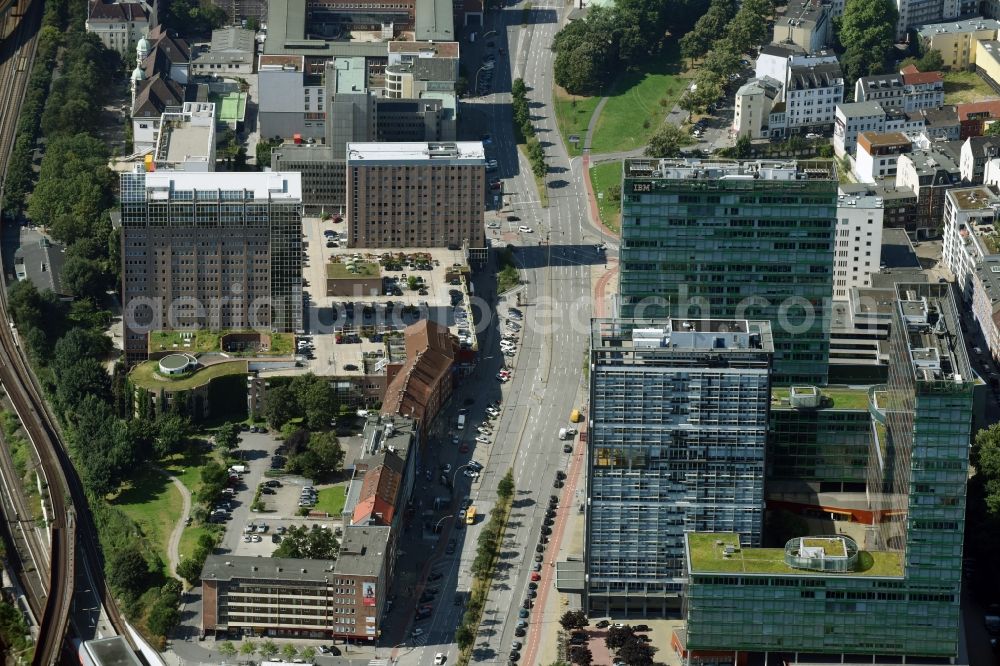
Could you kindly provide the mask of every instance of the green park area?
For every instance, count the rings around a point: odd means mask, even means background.
[[[591,116],[600,100],[600,96],[586,96],[572,95],[557,87],[554,94],[554,103],[557,122],[563,137],[569,155],[574,156],[582,154],[584,140]],[[574,143],[570,142],[570,136],[575,136],[580,139]]]
[[[332,517],[340,515],[343,510],[346,500],[346,485],[337,485],[319,491],[316,504],[313,510],[327,513]]]
[[[137,524],[149,546],[154,549],[166,569],[169,560],[167,551],[170,535],[181,515],[183,507],[183,500],[181,494],[166,475],[156,470],[147,467],[136,474],[132,480],[126,483],[111,504],[121,509]]]
[[[357,261],[350,262],[332,262],[327,265],[327,277],[330,279],[342,279],[364,277],[377,277],[381,274],[379,264],[375,262]]]
[[[628,151],[643,147],[681,97],[688,82],[682,73],[681,60],[676,42],[670,42],[664,51],[647,59],[644,63],[622,73],[610,86],[606,94],[608,99],[596,123],[591,148],[591,154]],[[557,90],[554,101],[557,120],[561,134],[571,156],[580,154],[588,125],[602,95],[576,96]],[[576,148],[568,142],[571,135],[579,135],[580,141]]]
[[[224,351],[230,354],[239,355],[241,353],[222,349],[222,338],[227,335],[236,334],[258,334],[256,331],[232,329],[222,330],[200,329],[189,331],[154,331],[149,334],[148,349],[151,353],[166,351],[186,352],[193,354]],[[267,341],[267,345],[260,349],[255,349],[248,355],[288,355],[294,352],[294,336],[289,333],[279,333],[267,332],[259,334]]]
[[[783,548],[740,548],[737,535],[730,533],[692,533],[687,535],[691,567],[695,573],[741,573],[815,575],[832,575],[821,572],[794,568],[785,563]],[[850,575],[861,576],[903,576],[902,553],[882,551],[859,551],[857,567]],[[733,551],[726,555],[726,546],[733,547]]]
[[[993,90],[976,72],[962,71],[948,71],[944,75],[945,104],[958,104],[982,101],[996,97]]]
[[[170,391],[189,390],[206,384],[217,378],[238,374],[247,374],[247,362],[235,360],[214,364],[183,375],[169,377],[162,375],[159,371],[157,361],[148,361],[135,366],[129,375],[130,381],[138,387],[149,390],[166,389]]]
[[[602,223],[610,229],[617,232],[620,228],[621,196],[620,188],[622,173],[622,161],[616,160],[595,165],[590,168],[590,176],[592,185],[597,202]]]
[[[203,484],[201,477],[202,469],[210,462],[223,462],[217,453],[202,450],[192,451],[181,454],[176,454],[165,460],[163,466],[180,480],[192,495],[192,512],[198,506],[197,496]],[[178,550],[180,561],[190,558],[198,546],[198,539],[204,534],[212,535],[221,532],[223,528],[217,525],[203,525],[194,520],[195,524],[186,527],[182,534]]]

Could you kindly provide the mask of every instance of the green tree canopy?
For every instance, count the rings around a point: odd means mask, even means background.
[[[682,147],[690,145],[693,141],[689,135],[675,125],[665,121],[651,137],[644,153],[650,157],[672,157],[678,155]]]
[[[838,39],[845,49],[841,62],[848,88],[852,87],[855,81],[862,77],[885,72],[887,60],[894,44],[895,30],[898,14],[894,0],[847,0],[844,13],[839,22]]]

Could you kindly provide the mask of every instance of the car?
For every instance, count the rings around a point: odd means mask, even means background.
[[[538,585],[538,583],[534,581],[530,581],[528,584],[528,588],[529,590],[533,590],[537,589]]]
[[[359,370],[359,367],[355,364],[345,364],[344,366],[344,370],[347,371],[355,371]]]
[[[520,225],[518,228],[518,232],[523,233],[533,233],[533,229],[531,227],[524,225]]]
[[[245,535],[243,539],[244,542],[247,543],[251,543],[252,541],[252,537],[249,535]]]
[[[570,643],[574,645],[581,645],[586,642],[588,638],[585,633],[574,633],[570,639]]]
[[[282,538],[279,534],[275,533],[271,535],[271,539],[272,543],[280,543],[282,539]]]
[[[556,478],[560,480],[564,480],[566,478],[566,474],[564,471],[560,470],[556,472]]]
[[[524,627],[517,627],[515,630],[514,635],[517,637],[524,637],[526,633]]]
[[[453,434],[452,439],[452,444],[454,445],[458,445],[461,441],[459,436]]]
[[[539,553],[535,555],[535,562],[537,563],[541,563],[544,559],[543,555]]]
[[[553,487],[558,489],[563,487],[563,481],[558,478],[554,480]]]
[[[439,572],[433,572],[427,576],[427,582],[433,582],[441,579],[444,575]]]
[[[484,134],[481,136],[481,140],[484,145],[491,145],[492,143],[492,138],[490,134]]]
[[[573,445],[568,443],[563,445],[563,452],[566,453],[571,453],[573,450]]]
[[[478,471],[471,469],[466,469],[463,474],[467,477],[471,479],[477,479],[480,474]]]
[[[623,623],[614,623],[612,626],[617,629],[622,629],[626,627],[627,626]]]
[[[419,603],[426,603],[434,600],[435,596],[426,592],[421,595],[419,599]]]
[[[530,609],[532,605],[532,602],[530,598],[527,598],[523,600],[522,604],[522,608],[525,609]]]
[[[493,431],[489,428],[481,426],[477,427],[478,432],[483,435],[491,435]]]
[[[284,526],[280,526],[276,528],[276,533],[281,535],[285,534],[287,530]]]
[[[452,470],[452,465],[449,463],[445,463],[441,468],[442,473],[447,474],[451,472]]]
[[[532,570],[537,572],[541,570],[541,563],[537,562],[532,565]]]
[[[475,438],[476,442],[484,444],[488,444],[490,441],[488,437],[481,435],[480,435]]]
[[[434,658],[434,662],[435,666],[440,666],[445,664],[446,659],[446,655],[443,653],[437,653]]]
[[[456,547],[456,543],[455,539],[451,539],[448,543],[446,547],[446,554],[454,554]]]
[[[261,488],[261,494],[273,495],[277,492],[272,488],[265,486]]]
[[[459,447],[459,452],[462,453],[466,453],[470,450],[468,444],[462,443]]]
[[[494,416],[498,416],[501,412],[499,410],[493,407],[487,407],[485,411],[486,411],[486,413]]]
[[[974,353],[978,355],[982,355],[983,351],[980,347],[976,346],[973,349]]]
[[[505,219],[509,222],[519,222],[520,220],[519,216],[513,215],[508,215]]]
[[[516,640],[512,642],[511,649],[514,650],[520,650],[522,647],[522,643]]]
[[[652,640],[648,635],[644,634],[639,634],[635,637],[639,640],[643,642],[648,643],[652,642]]]
[[[807,139],[816,139],[821,138],[821,135],[817,133],[810,132],[805,135],[806,140]]]
[[[255,543],[258,543],[262,541],[262,537],[258,535],[253,535],[251,540]]]
[[[520,655],[519,651],[513,650],[512,650],[509,655],[509,660],[513,662],[519,661]]]
[[[325,646],[321,645],[316,648],[319,653],[322,654],[329,654],[330,652],[329,648]]]
[[[550,527],[544,525],[541,529],[541,534],[544,536],[550,535],[552,531]]]
[[[504,375],[500,373],[496,374],[496,379],[502,383],[505,383],[510,380],[510,379],[509,375]]]
[[[412,638],[413,637],[418,637],[424,634],[424,630],[421,628],[415,628],[411,633]]]
[[[479,471],[483,471],[484,465],[475,460],[472,460],[467,463],[468,467],[474,470]]]
[[[540,543],[536,545],[536,553],[540,554],[544,552],[545,548],[545,544]]]
[[[616,658],[612,663],[612,666],[627,666],[626,662],[624,660]]]
[[[530,612],[526,609],[520,609],[518,614],[519,618],[523,619],[529,617]]]
[[[332,656],[339,656],[342,654],[341,653],[340,649],[332,645],[327,648]]]
[[[498,167],[498,161],[495,159],[490,159],[486,161],[486,165],[487,167],[496,168]]]
[[[281,482],[277,480],[269,480],[265,481],[264,485],[271,488],[277,488],[282,486]]]
[[[491,222],[486,225],[486,228],[491,229],[498,229],[500,228],[500,224],[496,222]]]
[[[541,577],[539,573],[532,573],[530,577],[531,582],[532,581],[538,581],[542,578]]]
[[[645,624],[637,624],[632,628],[636,631],[642,632],[646,632],[651,631],[651,627]]]

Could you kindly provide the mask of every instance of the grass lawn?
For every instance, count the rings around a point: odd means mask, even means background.
[[[995,98],[996,94],[986,82],[974,72],[962,71],[953,71],[944,73],[945,104],[955,104],[982,101]]]
[[[867,409],[869,404],[868,389],[833,388],[823,387],[819,392],[829,400],[823,402],[823,406],[832,409],[849,409],[854,410]],[[772,407],[779,408],[788,408],[789,388],[773,388],[772,393]]]
[[[620,193],[617,200],[613,199],[609,190],[612,186],[621,184],[622,168],[622,161],[612,161],[590,167],[590,176],[598,206],[602,223],[609,228],[617,232],[620,228],[620,214],[621,210]]]
[[[251,330],[216,330],[201,329],[193,331],[156,331],[149,334],[148,349],[153,352],[164,351],[188,352],[193,354],[220,351],[222,345],[221,340],[224,335],[236,333],[258,333]],[[270,338],[269,350],[265,352],[254,352],[249,355],[285,355],[294,352],[294,344],[293,335],[289,333],[276,333],[268,332],[264,334]],[[240,355],[230,351],[226,353]]]
[[[379,263],[361,261],[353,263],[354,272],[348,271],[349,262],[332,262],[327,265],[327,277],[331,279],[338,279],[364,277],[376,277],[380,275]]]
[[[169,561],[167,550],[170,535],[182,512],[183,502],[181,495],[169,478],[155,470],[147,468],[138,473],[129,486],[122,490],[112,503],[120,508],[139,525],[150,546],[155,548],[165,567]]]
[[[221,463],[221,459],[216,452],[201,452],[190,454],[177,454],[166,461],[163,467],[179,478],[192,494],[192,512],[197,506],[197,494],[201,487],[201,471],[205,464],[213,460]],[[192,555],[200,535],[222,530],[222,526],[198,525],[186,527],[183,532],[179,546],[179,553],[181,560]]]
[[[601,97],[596,95],[591,97],[572,95],[568,93],[560,87],[556,87],[553,98],[558,126],[565,145],[570,156],[581,155],[586,131],[593,113]],[[569,142],[570,135],[579,135],[579,142],[573,144]]]
[[[679,99],[688,81],[681,77],[681,62],[676,42],[670,42],[663,53],[649,59],[642,67],[624,73],[617,79],[608,95],[608,100],[597,122],[592,140],[591,152],[595,154],[630,150],[644,146],[650,137]]]
[[[343,510],[346,499],[346,485],[338,485],[318,491],[316,507],[315,505],[314,510],[326,512],[332,516],[339,516]]]
[[[216,378],[236,374],[247,374],[247,361],[228,361],[211,365],[191,373],[171,378],[165,377],[158,372],[158,361],[147,361],[136,366],[129,374],[129,379],[137,386],[150,390],[162,388],[172,391],[188,390],[205,384]]]

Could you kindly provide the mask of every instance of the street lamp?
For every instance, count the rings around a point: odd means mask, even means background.
[[[442,523],[447,520],[456,518],[455,514],[450,514],[441,518],[435,526],[432,533],[437,533]]]
[[[456,483],[457,477],[458,472],[464,468],[468,468],[471,466],[468,462],[466,464],[459,466],[455,471],[453,475],[452,484],[451,483],[453,489]]]

